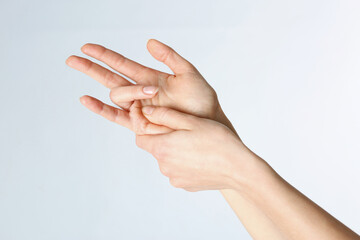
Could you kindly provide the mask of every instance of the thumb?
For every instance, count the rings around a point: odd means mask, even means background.
[[[175,74],[179,74],[189,72],[193,72],[196,70],[194,66],[184,58],[181,56],[170,47],[164,44],[159,41],[154,39],[150,39],[147,44],[147,46],[148,50],[153,57],[159,61],[160,61],[167,65]]]
[[[142,111],[145,117],[151,122],[156,124],[165,126],[175,130],[190,130],[193,128],[194,122],[195,117],[191,115],[186,114],[169,108],[163,107],[146,106],[142,108]]]

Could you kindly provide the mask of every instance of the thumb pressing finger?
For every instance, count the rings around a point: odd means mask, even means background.
[[[192,129],[194,117],[191,115],[186,114],[169,108],[163,107],[146,106],[142,108],[142,111],[145,117],[151,122],[160,125],[166,126],[173,129],[178,130],[185,129],[183,130],[188,130]]]

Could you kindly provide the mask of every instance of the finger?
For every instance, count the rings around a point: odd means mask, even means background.
[[[175,74],[179,74],[189,72],[193,72],[196,70],[194,66],[170,47],[164,44],[159,41],[154,39],[150,39],[147,44],[147,46],[148,50],[153,57],[159,61],[160,61],[167,65]]]
[[[71,67],[86,74],[96,80],[103,85],[108,88],[112,88],[120,86],[128,86],[133,84],[128,81],[124,78],[117,74],[91,61],[85,58],[80,57],[76,56],[71,56],[66,60],[66,64]],[[124,109],[128,109],[131,104],[130,102],[124,102],[116,104]]]
[[[144,115],[150,122],[168,127],[172,129],[179,130],[183,129],[186,130],[191,130],[193,126],[195,117],[192,116],[172,109],[163,107],[146,106],[142,108],[142,111]]]
[[[90,96],[85,95],[80,98],[80,102],[87,108],[95,113],[100,115],[105,118],[111,121],[121,125],[131,130],[132,130],[131,125],[129,114],[128,112],[111,106],[102,102],[99,100]]]
[[[136,135],[136,145],[140,148],[152,154],[157,151],[155,151],[156,146],[162,145],[161,142],[166,135],[162,134],[158,134],[156,135]]]
[[[132,121],[132,128],[135,133],[140,135],[149,134],[159,134],[172,132],[174,130],[164,126],[158,125],[151,122],[146,118],[144,116],[142,112],[142,106],[139,100],[137,100],[131,105],[129,113],[130,118]]]
[[[138,63],[127,58],[122,55],[104,47],[100,45],[96,44],[86,43],[80,50],[87,55],[92,57],[98,60],[103,62],[115,70],[126,76],[136,82],[142,82],[142,80],[151,78],[155,78],[157,74],[156,70],[146,67]]]
[[[147,123],[144,129],[145,130],[138,133],[136,134],[141,135],[153,135],[164,134],[169,133],[174,131],[174,130],[169,128],[165,126],[162,126],[154,124],[150,122],[148,123]]]
[[[120,86],[125,86],[132,85],[132,83],[131,83],[124,78],[117,74],[101,66],[100,65],[89,60],[88,59],[73,55],[68,58],[67,57],[66,64],[69,66],[88,75],[103,85],[108,88],[112,88]]]
[[[158,87],[154,86],[144,86],[146,87],[139,85],[131,85],[133,86],[128,86],[118,87],[111,89],[110,94],[110,98],[115,104],[119,104],[124,102],[128,102],[136,100],[146,99],[154,97],[158,91]]]

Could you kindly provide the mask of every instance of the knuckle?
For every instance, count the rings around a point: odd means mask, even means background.
[[[167,177],[171,176],[170,175],[170,173],[169,168],[165,167],[160,165],[159,168],[159,169],[161,173],[162,174]]]
[[[132,78],[133,79],[141,79],[145,77],[143,76],[147,76],[148,72],[149,74],[151,70],[146,68],[144,69],[135,70],[133,73]]]
[[[219,105],[219,101],[217,93],[212,87],[211,90],[211,95],[212,101],[218,106],[216,107],[220,107],[217,105]]]
[[[181,183],[179,179],[177,178],[171,178],[170,177],[169,182],[172,186],[176,188],[180,188],[181,187]]]
[[[98,56],[99,59],[104,59],[104,57],[105,57],[107,52],[107,48],[103,47],[105,46],[100,46],[99,44],[100,49],[99,47],[100,50]]]
[[[186,60],[185,59],[184,66],[187,70],[187,72],[195,75],[199,75],[200,74],[196,68],[193,64]]]
[[[109,71],[105,73],[103,77],[104,81],[104,85],[108,87],[112,87],[117,85],[116,76],[115,78],[115,73],[114,73],[110,71]]]
[[[89,72],[92,68],[94,63],[92,61],[88,60],[86,61],[84,61],[84,70],[85,72]]]
[[[175,178],[170,178],[169,181],[170,185],[176,188],[178,187],[178,183],[179,184],[177,179]]]
[[[115,66],[115,68],[120,68],[126,63],[127,59],[128,58],[121,56],[123,57],[118,57],[120,58],[116,59],[114,64]]]

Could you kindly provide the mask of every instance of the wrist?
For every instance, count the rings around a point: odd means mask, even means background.
[[[214,120],[228,127],[233,133],[239,137],[235,129],[232,124],[223,111],[219,103],[218,105],[215,114],[213,118],[213,120]]]
[[[236,149],[235,154],[231,151],[228,153],[232,152],[227,157],[231,163],[230,165],[231,167],[227,175],[229,182],[229,188],[234,190],[243,192],[247,192],[258,185],[265,181],[267,181],[266,178],[273,177],[277,175],[275,171],[271,168],[269,164],[253,152],[243,143],[232,124],[223,111],[219,103],[213,119],[214,120],[228,127],[238,138],[236,145]]]
[[[271,167],[268,163],[258,156],[248,148],[241,142],[241,146],[239,146],[238,151],[236,155],[232,155],[232,166],[231,171],[229,174],[230,184],[230,188],[237,191],[247,195],[252,194],[255,189],[258,189],[271,179],[273,179],[277,174]]]

